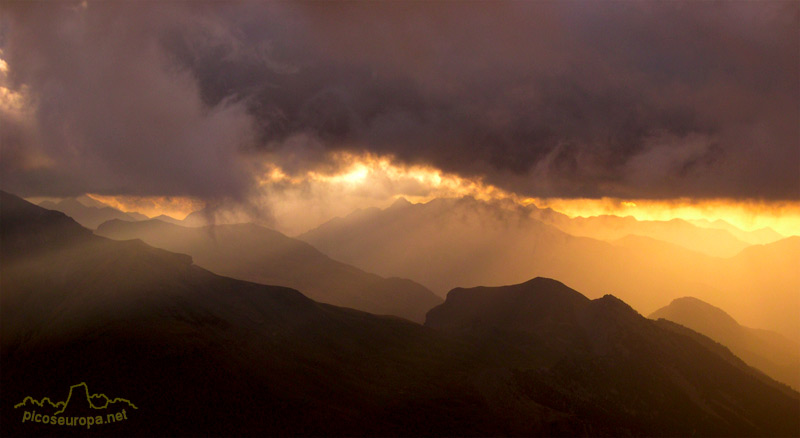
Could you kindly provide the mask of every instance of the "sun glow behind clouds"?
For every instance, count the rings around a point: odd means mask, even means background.
[[[433,199],[471,196],[480,200],[507,200],[520,204],[553,209],[571,217],[604,215],[631,216],[639,220],[667,220],[676,219],[713,221],[721,219],[744,230],[752,230],[769,227],[786,236],[800,234],[800,202],[762,202],[719,199],[711,200],[678,199],[662,200],[603,198],[597,199],[538,198],[524,197],[486,183],[480,179],[466,178],[425,165],[403,165],[386,156],[337,153],[332,156],[333,166],[291,174],[286,170],[272,163],[265,164],[254,195],[266,200],[276,221],[275,227],[289,234],[300,233],[336,216],[343,216],[358,208],[376,207],[384,208],[401,196],[414,203],[425,202]],[[176,197],[122,197],[91,195],[95,199],[125,211],[138,211],[149,216],[164,214],[180,218],[203,207],[202,200]]]
[[[263,188],[269,188],[275,184],[308,185],[328,187],[336,192],[344,191],[377,200],[393,199],[404,196],[412,202],[425,202],[438,197],[456,197],[471,196],[483,200],[511,198],[516,196],[507,192],[486,184],[481,179],[469,179],[446,173],[429,166],[396,164],[391,157],[382,157],[370,154],[358,155],[347,153],[337,153],[332,156],[334,166],[329,170],[315,170],[290,176],[278,166],[268,165],[260,184]]]
[[[599,199],[532,199],[528,201],[539,207],[548,207],[572,217],[586,217],[602,215],[631,216],[639,220],[667,221],[674,219],[715,221],[721,219],[737,227],[747,231],[768,227],[785,236],[800,235],[800,202],[788,202],[743,201],[724,199],[696,200],[687,198],[664,200],[623,200],[611,198]]]
[[[96,194],[86,194],[91,198],[117,209],[126,212],[137,212],[152,218],[163,214],[178,219],[183,219],[192,212],[202,209],[205,205],[203,201],[187,197],[174,197],[152,196],[148,197],[132,196],[107,196]]]

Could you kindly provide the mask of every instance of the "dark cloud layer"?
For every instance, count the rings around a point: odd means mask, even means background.
[[[185,195],[208,197],[243,196],[252,186],[254,166],[261,159],[275,160],[292,172],[326,164],[328,151],[365,151],[392,155],[402,162],[431,165],[466,176],[479,176],[506,189],[533,196],[706,197],[800,199],[800,45],[800,5],[791,2],[566,2],[184,3],[149,5],[88,3],[88,7],[12,4],[2,32],[3,57],[9,63],[9,89],[26,88],[37,104],[32,121],[2,120],[3,182],[47,194],[60,191]],[[31,166],[31,149],[53,158],[55,166]]]

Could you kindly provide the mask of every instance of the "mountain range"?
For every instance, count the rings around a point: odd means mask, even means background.
[[[264,284],[290,287],[299,290],[316,301],[354,308],[374,313],[399,316],[422,323],[427,311],[441,303],[442,299],[420,284],[401,278],[384,278],[329,258],[305,242],[290,238],[276,231],[252,224],[217,225],[191,228],[155,220],[132,222],[116,220],[107,222],[98,227],[95,234],[119,240],[139,239],[152,246],[190,255],[198,265],[223,275]]]
[[[94,229],[102,223],[112,219],[129,220],[146,220],[148,216],[133,212],[123,212],[86,196],[76,198],[67,198],[58,202],[48,201],[41,202],[38,206],[51,210],[63,212],[85,227]]]
[[[774,330],[796,341],[800,339],[800,323],[795,310],[800,307],[800,270],[795,268],[800,256],[800,237],[790,237],[769,244],[748,246],[733,257],[716,257],[646,236],[629,235],[611,242],[572,235],[539,219],[544,213],[511,203],[485,202],[469,198],[438,199],[422,204],[412,204],[402,199],[386,209],[365,209],[330,221],[298,237],[334,258],[380,275],[410,278],[441,294],[453,288],[518,283],[537,276],[556,278],[595,298],[611,291],[643,314],[652,313],[666,301],[688,295],[718,303],[746,325]]]
[[[740,358],[777,380],[788,384],[797,390],[800,386],[800,346],[777,333],[766,330],[744,327],[723,310],[692,297],[684,297],[675,300],[650,315],[651,319],[666,319],[685,326],[726,346]]]
[[[721,219],[710,221],[705,219],[689,220],[693,224],[703,228],[710,228],[726,230],[740,240],[753,244],[768,244],[784,238],[785,237],[770,228],[766,227],[750,231],[745,231]]]
[[[583,236],[605,241],[612,241],[632,235],[646,237],[681,246],[687,249],[718,257],[729,257],[734,255],[751,244],[738,238],[728,229],[723,229],[712,227],[700,227],[682,219],[674,219],[667,221],[641,221],[630,216],[622,217],[611,215],[604,215],[588,217],[570,217],[553,211],[531,208],[531,216],[536,218],[574,236]],[[778,235],[771,241],[778,240],[782,237]],[[741,231],[740,235],[749,236],[749,234]]]
[[[797,435],[800,431],[800,394],[758,372],[703,335],[667,321],[649,321],[613,295],[592,300],[554,280],[539,278],[517,285],[452,290],[444,303],[429,312],[424,326],[409,321],[318,303],[289,288],[257,284],[220,276],[192,264],[191,257],[153,248],[138,240],[115,241],[95,235],[61,213],[45,210],[5,193],[0,193],[1,287],[0,375],[3,389],[2,423],[4,434],[53,434],[47,425],[22,424],[12,406],[29,394],[45,394],[80,375],[88,385],[121,394],[137,406],[136,418],[79,433],[106,435],[370,435],[555,436]]]

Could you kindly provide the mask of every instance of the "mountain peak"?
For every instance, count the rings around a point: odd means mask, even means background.
[[[92,199],[85,195],[77,198],[66,198],[57,203],[46,201],[42,202],[39,206],[50,210],[57,210],[67,215],[84,227],[94,229],[101,224],[111,219],[136,220],[143,219],[146,217],[136,212],[127,213]]]
[[[622,300],[613,295],[609,294],[605,294],[604,296],[592,301],[601,304],[608,307],[613,307],[630,310],[630,311],[635,312],[635,310],[630,306]]]
[[[389,207],[389,209],[397,209],[407,207],[413,205],[413,204],[404,197],[398,197]]]
[[[61,208],[91,208],[93,207],[88,207],[84,204],[80,202],[75,198],[67,198],[58,202],[57,206]]]
[[[617,325],[624,325],[628,323],[639,324],[640,320],[645,320],[639,313],[626,303],[613,295],[607,294],[602,297],[591,301],[588,314],[593,316],[592,320],[596,323],[599,321],[596,317],[600,316],[600,320],[612,321]]]
[[[428,312],[426,326],[452,329],[493,328],[520,330],[526,330],[553,320],[569,320],[574,318],[578,311],[589,303],[589,299],[560,282],[548,278],[538,277],[521,284],[498,287],[457,288],[450,291],[445,302]]]
[[[771,377],[792,386],[796,389],[800,387],[800,375],[796,372],[800,366],[800,351],[798,345],[777,333],[766,330],[750,328],[741,325],[731,316],[721,309],[694,297],[682,297],[674,300],[668,305],[650,315],[651,319],[667,320],[702,334],[724,345],[749,365],[756,367]]]
[[[103,208],[110,207],[110,206],[84,194],[73,199],[88,207]]]
[[[699,299],[694,297],[681,297],[673,300],[669,305],[655,311],[649,317],[652,319],[666,319],[681,323],[688,321],[704,321],[704,324],[733,328],[740,326],[737,321],[727,313],[721,309]]]

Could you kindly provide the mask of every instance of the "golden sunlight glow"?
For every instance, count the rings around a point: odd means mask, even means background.
[[[308,177],[313,180],[331,183],[335,184],[342,183],[351,185],[355,185],[364,182],[371,171],[364,163],[356,163],[344,173],[329,175],[313,172],[309,172]]]
[[[705,200],[682,199],[660,200],[603,198],[597,199],[525,198],[486,183],[481,178],[471,179],[444,172],[431,166],[398,164],[391,157],[366,154],[336,153],[330,170],[312,170],[291,175],[275,164],[266,164],[259,183],[260,195],[271,204],[270,208],[277,219],[276,227],[290,233],[300,233],[336,216],[345,215],[358,208],[375,207],[385,208],[395,199],[403,197],[414,203],[427,202],[433,199],[471,196],[480,200],[509,200],[520,204],[552,209],[572,217],[585,217],[603,215],[631,216],[639,220],[655,220],[664,221],[674,219],[714,221],[720,219],[746,231],[768,227],[785,236],[800,235],[800,202],[771,202],[739,201],[723,199]],[[184,197],[152,197],[106,196],[91,194],[92,198],[123,211],[141,213],[151,217],[164,214],[180,219],[204,206],[202,201]]]
[[[164,214],[172,217],[176,219],[184,219],[188,214],[201,209],[206,205],[201,201],[196,199],[185,197],[166,197],[114,196],[106,196],[95,194],[86,194],[91,198],[124,212],[137,212],[152,218]]]
[[[369,154],[359,155],[348,153],[338,153],[331,155],[331,166],[292,174],[272,163],[264,163],[259,184],[263,197],[268,200],[270,211],[275,219],[275,225],[280,231],[293,235],[307,231],[337,216],[345,216],[358,209],[371,207],[386,208],[398,198],[403,197],[414,203],[426,202],[436,198],[449,198],[469,196],[482,200],[509,198],[513,195],[479,181],[450,174],[429,166],[396,164],[392,157]]]
[[[8,63],[4,59],[0,58],[0,110],[11,113],[16,117],[21,117],[30,114],[32,110],[32,105],[30,105],[30,92],[28,85],[23,85],[16,90],[6,87],[7,83],[6,80],[8,75],[9,69]],[[0,56],[4,53],[0,50]]]
[[[337,153],[332,156],[337,172],[309,171],[304,174],[289,176],[279,167],[270,164],[261,181],[261,185],[265,187],[277,182],[293,184],[312,184],[329,186],[337,190],[348,189],[364,192],[366,190],[374,191],[375,197],[390,198],[406,197],[413,202],[425,202],[438,197],[456,197],[471,196],[483,200],[513,198],[514,195],[484,183],[480,179],[474,180],[460,177],[453,174],[448,174],[429,166],[412,165],[412,166],[396,164],[390,157],[380,157],[372,154],[358,155],[347,153]]]
[[[724,199],[696,200],[686,198],[666,200],[623,200],[612,198],[590,199],[542,199],[533,198],[522,201],[543,208],[548,207],[572,217],[586,217],[602,215],[631,216],[639,220],[653,220],[664,221],[678,218],[688,220],[704,220],[713,221],[720,219],[746,231],[751,231],[761,228],[768,227],[785,236],[800,235],[800,202],[773,202],[741,201]]]
[[[2,86],[0,86],[0,109],[7,111],[11,111],[19,113],[24,113],[26,109],[26,101],[25,86],[22,92],[18,92]]]
[[[0,80],[0,110],[3,114],[4,122],[12,126],[16,125],[20,132],[27,134],[32,133],[30,138],[35,138],[35,125],[34,118],[35,108],[31,100],[29,88],[23,85],[17,91],[1,85],[5,82]],[[31,142],[24,150],[20,150],[17,158],[19,166],[26,171],[55,167],[56,162],[41,149],[38,144]],[[5,76],[8,71],[8,67],[4,60],[0,59],[0,75]]]
[[[321,190],[341,194],[369,192],[373,200],[404,197],[413,202],[426,202],[434,198],[471,196],[480,200],[495,200],[508,199],[523,205],[533,204],[541,208],[551,208],[572,217],[605,215],[632,216],[639,220],[657,220],[661,221],[675,219],[715,221],[721,219],[748,232],[768,226],[784,236],[800,234],[800,202],[762,202],[721,199],[703,200],[683,199],[661,200],[603,198],[599,199],[525,198],[486,183],[480,179],[470,179],[447,173],[429,166],[397,164],[391,157],[369,154],[359,155],[348,153],[338,153],[333,156],[337,171],[329,173],[313,171],[291,177],[278,167],[273,166],[266,172],[261,184],[267,190],[270,183],[279,182],[294,184],[314,184]]]

